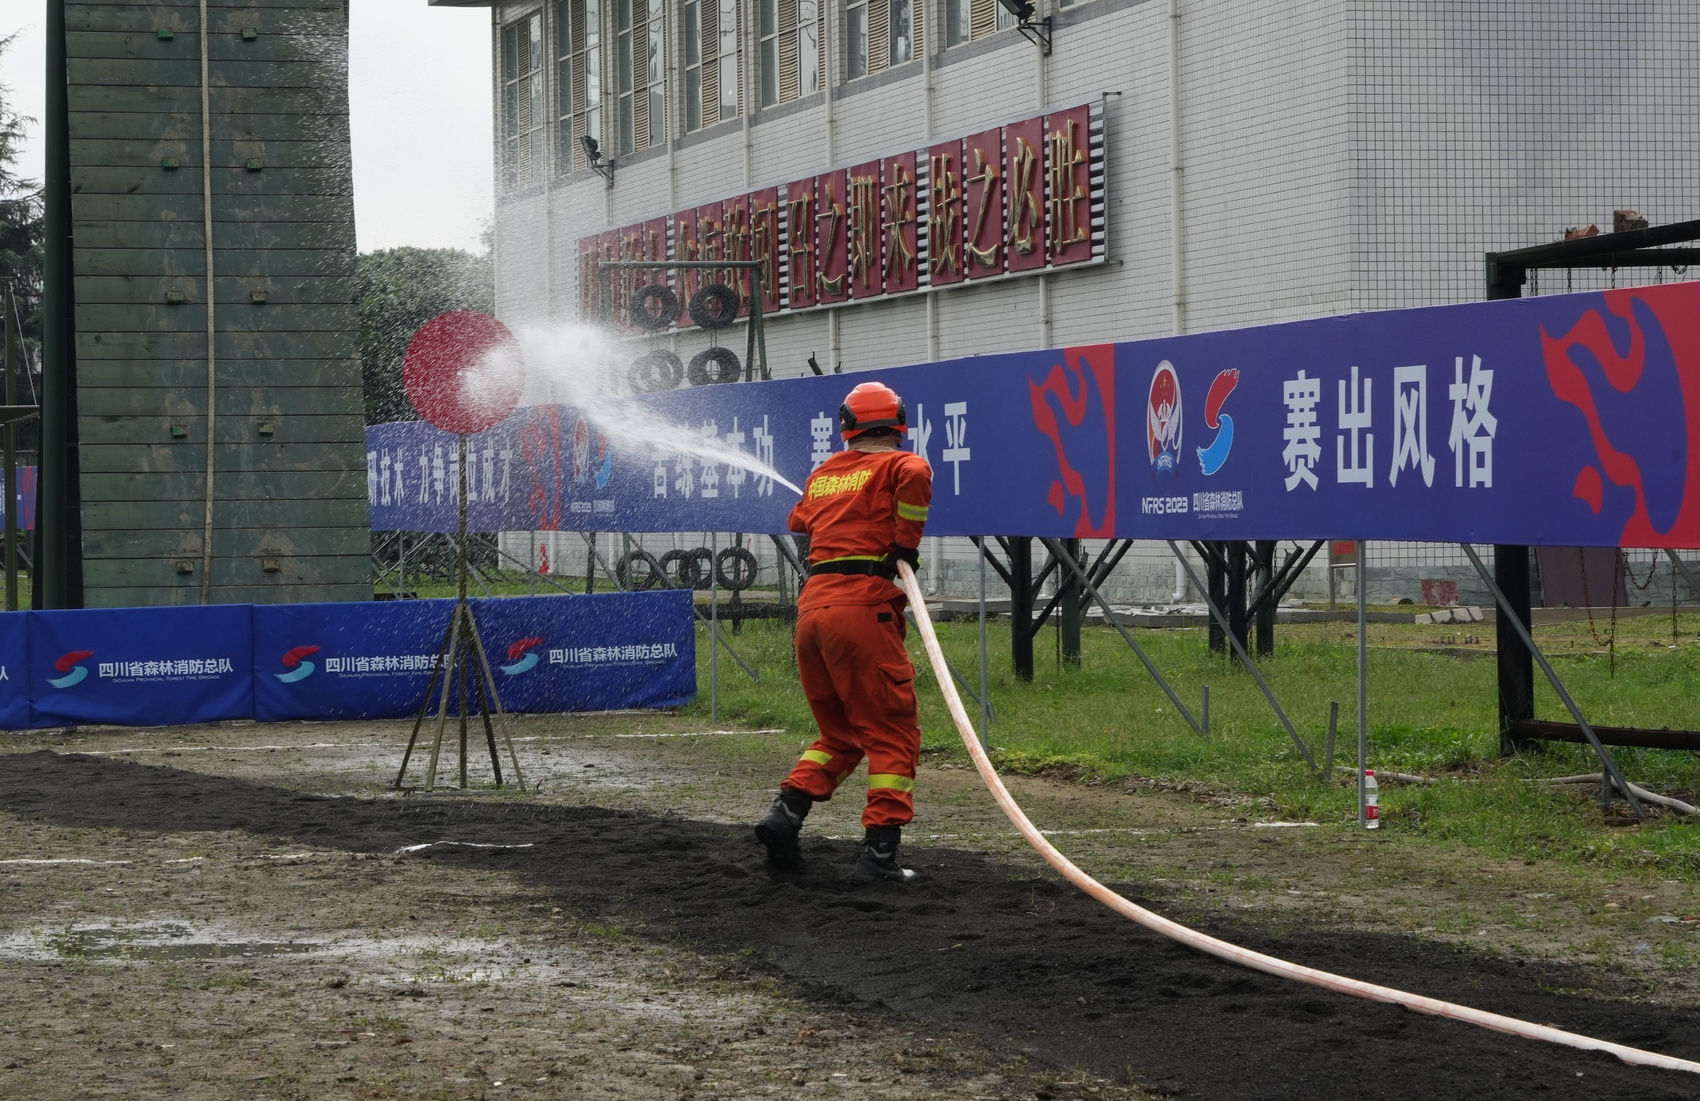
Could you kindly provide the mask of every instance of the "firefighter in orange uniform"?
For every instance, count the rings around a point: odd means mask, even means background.
[[[790,530],[810,536],[809,577],[799,598],[796,649],[800,678],[821,734],[782,783],[777,800],[754,829],[774,865],[790,872],[804,869],[797,835],[813,802],[827,800],[865,757],[868,763],[868,795],[863,817],[866,835],[852,880],[910,882],[916,874],[896,863],[902,826],[913,818],[912,792],[920,745],[913,667],[906,649],[905,597],[893,581],[899,559],[914,566],[931,496],[932,471],[926,460],[902,448],[907,412],[898,394],[879,382],[856,385],[839,409],[846,450],[835,454],[814,471],[789,519]]]

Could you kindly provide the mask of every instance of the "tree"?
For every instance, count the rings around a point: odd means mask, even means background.
[[[11,108],[11,90],[0,84],[0,279],[10,280],[17,298],[28,361],[38,362],[42,319],[41,306],[43,271],[44,210],[40,184],[17,175],[16,160],[25,135],[25,126],[34,120],[19,115]],[[16,43],[16,33],[0,39],[0,56]]]
[[[454,309],[493,310],[493,268],[489,254],[475,255],[462,250],[401,247],[359,255],[357,265],[362,367],[367,424],[419,419],[406,398],[402,383],[402,362],[408,342],[420,326],[434,316]]]

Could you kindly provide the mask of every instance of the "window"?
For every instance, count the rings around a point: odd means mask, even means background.
[[[924,48],[920,22],[913,17],[916,0],[848,0],[846,9],[847,79],[856,79],[911,60]]]
[[[995,0],[946,0],[946,46],[954,46],[989,36],[994,33],[1016,27],[1018,22],[1017,17]]]
[[[687,0],[684,7],[686,63],[686,131],[694,130],[736,117],[740,108],[741,61],[739,6],[738,0]]]
[[[774,106],[820,90],[824,65],[821,49],[824,38],[820,22],[820,0],[758,0],[760,7],[762,106]]]
[[[543,33],[541,12],[503,28],[502,44],[504,179],[508,187],[525,187],[534,180],[545,154],[540,130],[547,119],[543,89]]]
[[[663,0],[616,0],[617,22],[617,67],[620,153],[630,153],[661,144],[666,139],[664,12]]]
[[[557,47],[559,114],[559,143],[558,165],[561,172],[584,169],[589,163],[581,140],[586,134],[601,144],[600,29],[600,0],[562,0],[557,6]]]

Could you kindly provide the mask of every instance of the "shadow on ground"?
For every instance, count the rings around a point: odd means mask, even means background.
[[[744,828],[600,809],[511,802],[325,798],[237,780],[96,757],[46,752],[9,756],[0,774],[0,811],[60,825],[161,833],[234,830],[348,851],[385,852],[433,841],[532,845],[524,849],[430,848],[417,856],[521,876],[582,917],[615,919],[638,934],[710,952],[751,954],[823,998],[970,1028],[994,1046],[1062,1067],[1078,1066],[1186,1097],[1327,1099],[1634,1095],[1640,1100],[1700,1097],[1700,1082],[1687,1075],[1624,1067],[1618,1061],[1324,993],[1233,967],[1182,948],[1106,911],[1051,876],[1031,877],[970,852],[943,848],[907,850],[928,878],[920,888],[853,887],[841,877],[854,856],[849,843],[816,841],[805,850],[821,874],[775,881]],[[1700,1014],[1563,991],[1600,990],[1602,977],[1570,965],[1516,963],[1412,939],[1329,931],[1276,940],[1244,930],[1216,930],[1253,948],[1317,967],[1669,1054],[1700,1058]]]

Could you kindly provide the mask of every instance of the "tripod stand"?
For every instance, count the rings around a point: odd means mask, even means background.
[[[458,788],[468,787],[468,727],[471,693],[474,689],[497,788],[504,784],[496,737],[498,724],[512,767],[514,784],[523,791],[524,783],[478,626],[467,596],[468,563],[467,540],[467,436],[460,432],[458,438],[458,596],[433,667],[394,786],[400,791],[433,695],[441,678],[436,724],[424,790],[434,791],[441,748],[448,720],[451,688],[458,682],[459,756]]]

